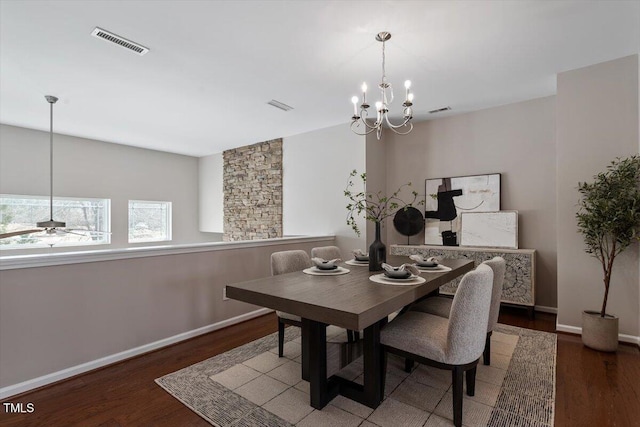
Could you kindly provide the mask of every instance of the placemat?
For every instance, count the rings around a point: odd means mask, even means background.
[[[345,264],[346,264],[354,266],[367,266],[367,268],[369,264],[368,261],[364,262],[355,261],[354,259],[346,261],[345,260]]]

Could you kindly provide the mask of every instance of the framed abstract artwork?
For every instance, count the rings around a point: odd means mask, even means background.
[[[500,210],[500,173],[495,174],[425,179],[425,245],[443,245],[454,246],[460,243],[460,213],[465,212],[494,212]]]

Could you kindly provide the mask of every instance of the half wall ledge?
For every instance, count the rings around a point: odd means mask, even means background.
[[[292,236],[259,240],[255,240],[173,245],[169,245],[86,251],[62,252],[47,254],[39,254],[0,256],[0,271],[6,270],[84,263],[116,260],[192,253],[256,247],[273,246],[297,243],[334,241],[335,235],[325,235],[315,236]]]

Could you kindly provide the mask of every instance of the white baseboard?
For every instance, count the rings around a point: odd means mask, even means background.
[[[556,324],[556,331],[561,332],[565,332],[578,335],[581,335],[581,328],[579,327],[572,326],[568,325]]]
[[[560,332],[565,332],[574,334],[581,335],[582,331],[581,327],[579,327],[568,325],[556,324],[556,330]],[[640,346],[640,337],[626,334],[619,334],[619,341],[622,342],[635,344]]]
[[[557,314],[557,308],[555,307],[542,306],[536,305],[535,307],[535,311],[543,312],[548,313]]]
[[[274,310],[263,308],[222,321],[196,329],[182,333],[154,342],[88,362],[42,376],[16,384],[0,388],[0,400],[22,393],[77,375],[139,355],[204,334],[272,312]]]

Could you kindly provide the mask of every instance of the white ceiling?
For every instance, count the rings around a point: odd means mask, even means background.
[[[348,122],[353,111],[350,101],[364,79],[373,88],[381,78],[381,45],[373,37],[382,30],[393,33],[386,49],[388,78],[402,97],[404,79],[412,79],[416,119],[426,119],[430,110],[450,105],[453,110],[438,117],[554,94],[557,73],[640,52],[640,1],[170,1],[34,1],[0,0],[0,123],[48,130],[48,106],[43,95],[50,94],[61,98],[55,108],[55,132],[194,156],[201,156],[278,137],[284,137]],[[96,25],[152,49],[143,57],[89,36]],[[271,98],[295,107],[285,113],[266,104]],[[391,111],[401,109],[397,99]]]

